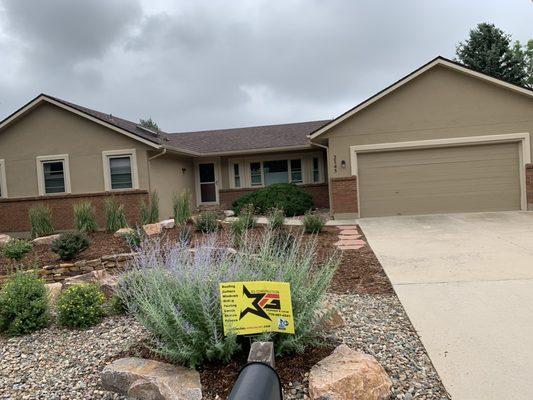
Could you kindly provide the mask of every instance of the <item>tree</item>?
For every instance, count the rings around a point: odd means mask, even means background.
[[[520,46],[511,47],[511,36],[505,33],[493,24],[485,23],[479,23],[475,29],[470,30],[469,38],[464,42],[459,43],[456,49],[456,53],[459,61],[465,65],[475,70],[517,85],[525,85],[527,80],[525,55]]]
[[[160,132],[160,130],[158,125],[155,121],[154,122],[150,116],[148,119],[144,120],[145,119],[140,119],[139,122],[140,125],[145,128],[155,132]]]
[[[526,65],[526,84],[529,88],[533,89],[533,39],[530,39],[524,47],[524,53]]]

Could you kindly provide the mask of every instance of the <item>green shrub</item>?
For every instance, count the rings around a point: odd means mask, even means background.
[[[238,214],[243,206],[247,204],[253,204],[257,213],[265,215],[271,208],[278,208],[284,211],[285,215],[289,216],[302,215],[308,210],[313,208],[313,201],[311,196],[293,184],[276,184],[256,190],[236,200],[233,204],[234,211]]]
[[[320,214],[316,212],[308,211],[305,215],[303,223],[304,225],[304,231],[307,233],[320,233],[323,228],[325,224],[325,220]]]
[[[32,244],[25,240],[17,239],[13,239],[4,244],[1,250],[4,256],[15,261],[20,261],[32,248]]]
[[[250,229],[255,227],[256,223],[256,221],[254,215],[255,209],[253,205],[254,204],[247,204],[242,207],[241,207],[238,218],[246,229]]]
[[[76,230],[89,233],[96,231],[97,225],[94,210],[90,201],[83,201],[73,205],[73,209],[75,226]]]
[[[230,229],[232,240],[233,245],[237,246],[241,245],[248,230],[255,227],[256,223],[254,216],[254,208],[252,204],[247,204],[241,208],[240,213],[237,220],[233,221],[230,226]]]
[[[31,230],[31,236],[32,238],[50,235],[54,233],[54,229],[52,223],[52,218],[51,209],[47,206],[43,204],[39,204],[29,209],[29,215]]]
[[[111,315],[109,316],[118,315],[125,315],[127,311],[127,310],[124,303],[120,297],[115,294],[105,303],[104,307],[106,315]]]
[[[191,241],[193,232],[191,226],[185,224],[181,224],[179,228],[178,235],[178,240],[180,243],[189,244]]]
[[[106,222],[106,230],[110,233],[115,232],[120,229],[128,226],[126,218],[124,206],[118,203],[114,197],[111,197],[105,200],[104,207],[104,211]]]
[[[49,322],[49,306],[48,293],[43,280],[39,279],[35,273],[21,272],[19,271],[10,277],[0,291],[0,332],[10,336],[26,334],[43,328],[47,326]]]
[[[140,245],[144,236],[144,231],[140,228],[138,227],[132,231],[125,234],[124,233],[124,238],[129,247],[133,250],[137,249]]]
[[[90,242],[88,238],[85,233],[81,232],[67,232],[62,234],[52,242],[51,249],[52,251],[60,256],[61,260],[70,260],[74,258],[82,251],[89,247]]]
[[[150,195],[150,199],[147,205],[144,200],[140,203],[141,221],[142,225],[150,224],[155,223],[159,221],[159,200],[157,191],[153,190]]]
[[[60,295],[57,302],[57,318],[59,324],[66,327],[83,329],[94,325],[100,322],[104,315],[104,310],[103,306],[106,298],[97,285],[89,284],[87,285],[76,285],[69,288]]]
[[[285,221],[285,215],[283,209],[274,208],[270,210],[269,211],[267,216],[268,220],[268,225],[269,229],[273,230],[277,230],[282,228]]]
[[[317,265],[316,260],[316,238],[303,241],[301,237],[293,238],[290,244],[273,243],[273,236],[281,236],[267,229],[262,235],[251,235],[246,237],[240,251],[236,254],[220,250],[222,242],[213,236],[208,240],[195,245],[195,253],[190,252],[190,247],[182,243],[175,243],[167,247],[157,243],[148,243],[140,249],[140,255],[120,278],[117,292],[136,319],[154,335],[153,349],[166,359],[195,367],[209,360],[227,362],[239,351],[240,343],[232,333],[224,337],[220,304],[219,286],[220,282],[243,281],[282,281],[290,283],[296,335],[279,334],[259,335],[258,340],[274,340],[278,355],[294,352],[303,352],[307,346],[318,343],[323,319],[318,312],[338,263],[338,257],[334,255]]]
[[[173,209],[173,214],[176,225],[180,225],[187,222],[191,216],[191,199],[190,201],[191,196],[189,191],[185,190],[179,195],[174,194],[172,199]]]
[[[196,230],[205,233],[210,233],[218,231],[220,228],[220,224],[216,212],[210,211],[206,211],[199,214],[195,222],[195,226]]]

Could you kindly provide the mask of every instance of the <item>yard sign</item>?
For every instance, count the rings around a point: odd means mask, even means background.
[[[285,282],[255,281],[247,282],[230,282],[220,283],[221,302],[224,330],[225,335],[231,332],[240,335],[246,335],[267,332],[278,332],[295,334],[291,300],[290,284]]]

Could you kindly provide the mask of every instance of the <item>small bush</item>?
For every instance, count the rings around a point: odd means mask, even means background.
[[[141,227],[140,229],[139,227],[132,231],[125,234],[124,238],[129,247],[133,250],[137,249],[140,245],[144,236],[144,232]]]
[[[3,246],[1,250],[5,257],[15,261],[20,261],[32,248],[32,244],[27,241],[19,239],[12,239]]]
[[[172,199],[174,219],[176,225],[180,225],[187,222],[191,216],[191,208],[190,193],[187,189],[180,194],[181,195],[174,194]]]
[[[61,260],[70,260],[74,258],[82,251],[89,247],[90,242],[87,236],[82,232],[66,232],[68,233],[63,233],[56,239],[52,242],[51,249],[52,251],[60,256]]]
[[[118,203],[114,197],[106,199],[104,206],[104,211],[106,222],[106,230],[110,233],[115,232],[120,229],[128,226],[126,218],[124,206]]]
[[[309,211],[305,215],[303,223],[304,225],[304,231],[307,233],[320,233],[323,228],[325,224],[325,220],[319,213]]]
[[[122,315],[126,314],[127,310],[124,303],[120,297],[115,294],[108,300],[107,301],[104,306],[106,315],[112,316],[115,315]]]
[[[230,227],[231,239],[233,246],[237,247],[241,246],[244,240],[246,233],[248,229],[244,219],[240,218],[230,223]]]
[[[43,280],[39,279],[36,274],[25,272],[17,272],[8,279],[3,287],[0,291],[0,332],[10,336],[26,334],[43,328],[47,326],[49,322],[49,310],[48,293]]]
[[[192,236],[192,230],[191,226],[184,224],[182,224],[179,229],[178,236],[178,241],[181,243],[188,244],[191,242]]]
[[[140,209],[141,215],[141,219],[142,225],[150,224],[155,223],[159,221],[159,199],[157,191],[151,191],[149,203],[147,205],[144,201],[141,201]]]
[[[88,285],[76,285],[69,288],[59,296],[57,304],[57,318],[60,325],[72,328],[84,329],[94,325],[100,322],[104,315],[104,310],[103,306],[105,301],[105,296],[96,285],[90,284]]]
[[[285,215],[283,209],[274,208],[269,211],[269,212],[267,216],[268,218],[268,225],[269,229],[273,230],[277,230],[282,228],[285,221]]]
[[[29,215],[31,230],[31,236],[32,238],[50,235],[54,233],[54,229],[52,223],[52,218],[51,209],[47,206],[43,204],[39,204],[29,209]]]
[[[97,229],[97,225],[94,210],[90,201],[83,201],[73,205],[74,218],[75,226],[76,230],[89,233],[93,232]]]
[[[238,218],[246,229],[250,229],[255,227],[256,223],[256,221],[254,217],[255,208],[254,208],[253,204],[247,204],[242,207],[241,207]]]
[[[287,216],[303,215],[308,210],[313,208],[313,201],[311,196],[293,184],[276,184],[256,190],[236,200],[233,204],[234,211],[238,214],[243,206],[249,204],[253,204],[258,214],[265,214],[273,208],[278,208],[283,210]]]
[[[196,230],[205,233],[210,233],[218,231],[220,228],[220,224],[218,220],[218,217],[216,213],[212,211],[207,211],[200,213],[195,222],[195,226]]]

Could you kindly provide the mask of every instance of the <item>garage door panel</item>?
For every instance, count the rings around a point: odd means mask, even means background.
[[[520,191],[518,145],[513,143],[472,146],[450,147],[443,148],[365,153],[358,155],[358,177],[360,194],[361,216],[399,215],[447,212],[487,211],[520,209]]]

